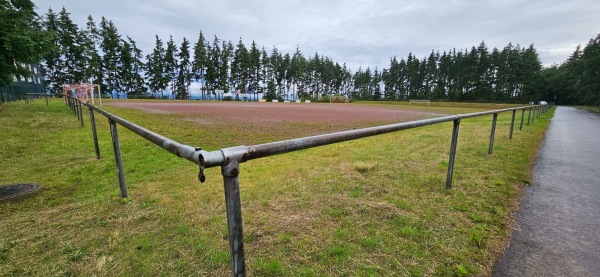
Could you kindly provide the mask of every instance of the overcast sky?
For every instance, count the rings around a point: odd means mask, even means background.
[[[51,7],[56,13],[64,6],[71,15],[72,20],[83,28],[90,13],[98,24],[102,16],[114,22],[123,38],[128,35],[138,42],[138,47],[148,54],[154,46],[154,34],[166,41],[171,33],[179,46],[184,35],[194,45],[201,30],[210,42],[216,36],[220,39],[231,40],[235,46],[240,37],[248,48],[254,39],[259,46],[265,46],[268,52],[275,45],[281,52],[293,54],[297,45],[306,57],[317,53],[333,58],[334,62],[345,63],[355,71],[359,67],[388,68],[391,56],[405,57],[411,52],[418,57],[423,58],[433,50],[463,49],[478,45],[484,40],[490,51],[495,47],[502,48],[510,42],[524,46],[534,44],[545,66],[563,62],[579,44],[585,45],[589,39],[600,33],[600,0],[505,0],[487,1],[465,0],[423,0],[419,1],[391,0],[188,0],[33,0],[42,16]]]

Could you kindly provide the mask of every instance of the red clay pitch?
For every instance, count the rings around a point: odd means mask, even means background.
[[[194,102],[172,101],[158,101],[154,102],[130,100],[122,101],[117,100],[109,105],[118,107],[135,108],[158,113],[180,113],[202,118],[212,121],[218,120],[238,122],[269,122],[273,123],[286,122],[327,123],[362,123],[371,122],[389,123],[410,121],[424,118],[441,116],[441,114],[410,110],[406,110],[401,106],[394,106],[359,104],[348,104],[300,103],[269,103],[247,102],[210,102],[200,101]]]

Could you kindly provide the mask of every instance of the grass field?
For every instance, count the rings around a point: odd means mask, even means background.
[[[592,106],[575,106],[576,108],[597,113],[600,113],[600,107]]]
[[[513,140],[508,139],[510,112],[499,115],[494,155],[486,154],[492,116],[463,120],[461,124],[453,190],[444,189],[452,122],[250,161],[241,165],[240,177],[247,267],[250,276],[432,276],[459,276],[488,275],[509,239],[512,215],[523,186],[529,183],[531,165],[553,110],[520,131],[516,127]],[[207,169],[207,183],[200,184],[197,179],[198,167],[159,148],[123,128],[119,129],[124,166],[130,199],[120,200],[108,123],[104,117],[96,114],[102,160],[95,159],[87,111],[84,128],[79,128],[77,120],[59,100],[47,106],[43,100],[30,104],[21,102],[4,104],[0,116],[0,184],[34,182],[43,184],[46,189],[34,198],[0,205],[0,275],[74,276],[155,276],[228,276],[230,269],[222,179],[219,168]],[[177,141],[211,150],[242,144],[267,142],[300,135],[326,132],[340,127],[305,124],[292,127],[282,123],[266,132],[257,121],[257,131],[235,122],[220,124],[200,124],[183,113],[150,113],[135,109],[108,107],[107,110]],[[433,113],[468,113],[492,107],[480,105],[475,107],[409,107]]]

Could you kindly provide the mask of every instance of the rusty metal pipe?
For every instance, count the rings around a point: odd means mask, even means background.
[[[173,154],[198,164],[200,163],[199,157],[200,153],[200,148],[193,147],[188,145],[185,145],[149,130],[119,117],[94,106],[89,104],[85,104],[86,106],[103,115],[109,119],[157,145]]]

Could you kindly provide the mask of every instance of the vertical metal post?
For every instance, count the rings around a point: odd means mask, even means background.
[[[495,132],[498,113],[494,113],[493,116],[493,121],[491,130],[489,146],[488,150],[488,154],[492,154],[493,152],[493,148]]]
[[[529,108],[528,117],[527,126],[531,125],[530,124],[531,113],[532,107]]]
[[[45,98],[47,106],[49,105],[49,101],[48,96],[46,93]]]
[[[514,122],[516,113],[516,110],[513,110],[512,113],[512,117],[511,121],[510,130],[509,139],[512,139],[513,135]]]
[[[519,130],[522,130],[523,125],[524,121],[524,116],[525,108],[522,109],[522,114],[521,119],[520,126]]]
[[[120,148],[118,136],[116,123],[109,118],[109,122],[111,133],[115,158],[116,163],[120,189],[122,198],[127,198],[127,192],[124,173],[122,163]]]
[[[99,160],[100,158],[100,153],[99,149],[98,140],[97,134],[95,121],[94,110],[90,107],[88,107],[89,111],[90,120],[91,122],[91,126],[93,137],[94,144],[96,156],[96,159]]]
[[[454,120],[452,138],[449,159],[447,176],[446,185],[446,189],[451,189],[453,177],[453,172],[454,168],[456,151],[459,131],[460,119],[458,119]]]
[[[82,110],[82,106],[81,101],[78,100],[77,102],[77,106],[81,127],[84,127],[84,123]]]
[[[74,100],[74,107],[76,115],[78,120],[80,121],[80,117],[81,117],[79,110],[79,106],[77,100]]]
[[[231,262],[232,276],[246,276],[245,260],[243,235],[241,202],[239,182],[239,162],[235,160],[231,160],[229,163],[221,167],[224,183],[227,218],[227,223]]]

